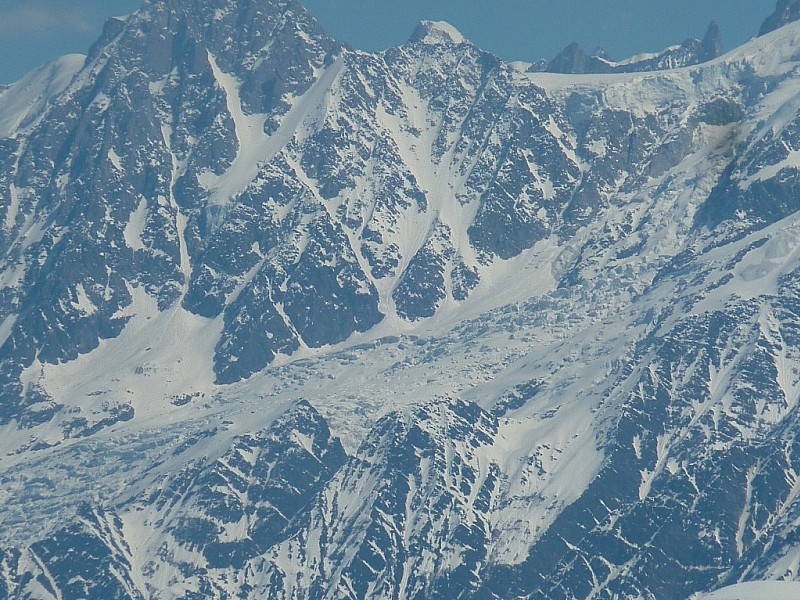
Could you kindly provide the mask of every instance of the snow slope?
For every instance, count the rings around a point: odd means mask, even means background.
[[[700,597],[704,600],[791,600],[800,597],[800,584],[793,582],[752,582],[734,585]]]
[[[49,101],[65,90],[74,77],[83,66],[86,56],[79,54],[72,54],[60,58],[31,72],[19,81],[11,85],[0,93],[0,138],[10,136],[19,130],[29,127],[46,108]]]

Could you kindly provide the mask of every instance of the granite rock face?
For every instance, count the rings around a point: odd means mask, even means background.
[[[795,0],[778,0],[775,12],[766,19],[760,28],[759,35],[765,35],[780,28],[789,23],[796,21],[800,18],[800,4]]]

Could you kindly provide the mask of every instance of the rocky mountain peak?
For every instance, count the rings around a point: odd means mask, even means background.
[[[254,10],[260,13],[281,13],[292,10],[302,12],[307,10],[296,0],[165,0],[146,0],[144,8],[161,6],[173,11],[199,14],[214,13],[218,15]]]
[[[439,21],[428,21],[426,20],[419,23],[412,34],[409,41],[413,43],[419,43],[431,45],[461,44],[466,42],[466,38],[453,26],[447,22]]]
[[[243,109],[249,113],[269,113],[276,109],[285,110],[284,98],[289,94],[299,94],[310,86],[318,70],[324,67],[340,46],[327,35],[317,20],[297,0],[147,0],[140,10],[123,20],[110,19],[100,39],[90,51],[88,62],[103,65],[109,56],[118,66],[116,73],[144,72],[153,80],[163,81],[171,74],[190,74],[209,78],[213,77],[211,63],[222,73],[232,74],[240,83],[239,93]]]
[[[800,17],[800,0],[779,0],[777,4],[775,12],[764,21],[759,32],[760,37],[775,30],[791,22],[797,21]]]
[[[558,73],[585,73],[588,57],[578,43],[574,42],[566,47],[557,55],[549,65],[548,71]]]
[[[723,43],[721,31],[719,25],[716,21],[712,21],[709,26],[697,52],[697,57],[699,62],[706,62],[715,59],[723,54]]]
[[[295,0],[166,0],[147,0],[140,11],[131,16],[134,21],[141,24],[147,30],[159,34],[159,30],[167,30],[180,38],[191,37],[200,40],[214,52],[237,55],[244,57],[260,52],[274,40],[289,41],[288,37],[300,38],[307,46],[328,42],[328,37],[319,23],[304,6]]]

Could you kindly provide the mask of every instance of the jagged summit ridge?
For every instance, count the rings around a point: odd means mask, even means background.
[[[422,20],[416,27],[409,39],[411,43],[419,43],[431,45],[452,44],[461,44],[467,41],[461,32],[449,23],[442,21],[436,21]]]
[[[543,71],[566,74],[596,74],[657,71],[701,64],[717,58],[723,54],[722,36],[718,23],[714,20],[709,26],[702,40],[691,38],[679,45],[673,46],[660,52],[638,55],[622,61],[613,61],[601,47],[589,54],[577,43],[571,43],[551,61],[539,61],[530,67],[531,72]]]

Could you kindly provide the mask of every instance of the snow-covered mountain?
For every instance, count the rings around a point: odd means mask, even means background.
[[[687,598],[743,581],[799,579],[800,391],[800,25],[776,12],[780,26],[727,55],[680,68],[594,75],[534,73],[479,49],[449,24],[423,21],[404,45],[374,55],[356,51],[329,38],[310,14],[294,0],[150,0],[129,18],[111,20],[86,57],[67,57],[0,92],[0,502],[0,598]]]

